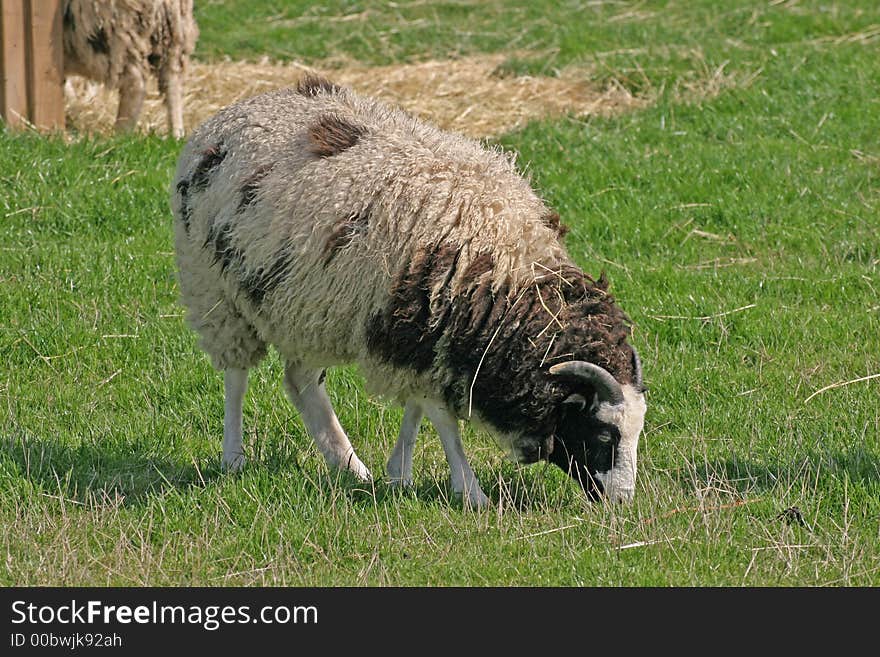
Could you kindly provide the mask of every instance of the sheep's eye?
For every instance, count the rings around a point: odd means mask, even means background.
[[[600,442],[603,443],[607,443],[611,442],[612,438],[611,434],[603,431],[599,433],[597,437]]]

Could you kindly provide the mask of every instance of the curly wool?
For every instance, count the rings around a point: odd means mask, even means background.
[[[250,368],[262,357],[267,343],[276,347],[286,361],[317,368],[358,362],[371,390],[403,401],[415,395],[441,400],[462,416],[471,408],[493,425],[545,422],[564,391],[546,378],[546,367],[563,359],[582,359],[602,365],[623,383],[633,379],[628,320],[607,293],[607,280],[595,281],[575,266],[561,243],[559,217],[537,196],[508,155],[461,136],[443,132],[407,114],[317,78],[308,78],[296,89],[273,91],[229,106],[196,130],[182,152],[172,186],[176,249],[182,297],[190,321],[216,368]]]

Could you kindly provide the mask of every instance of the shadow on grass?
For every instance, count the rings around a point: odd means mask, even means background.
[[[92,444],[73,446],[35,437],[7,437],[0,440],[0,470],[4,469],[16,478],[29,482],[38,492],[86,504],[107,499],[120,501],[123,506],[140,506],[171,491],[206,487],[232,475],[221,469],[219,457],[199,462],[189,462],[139,453],[136,448],[124,453]],[[461,503],[446,483],[430,479],[418,480],[413,488],[397,488],[380,479],[367,485],[346,472],[330,470],[320,463],[313,472],[301,464],[293,454],[285,451],[277,454],[262,454],[245,466],[244,475],[253,469],[261,469],[270,477],[279,477],[297,471],[326,499],[343,498],[353,505],[365,507],[384,502],[414,497],[422,504],[461,507]]]
[[[124,506],[135,506],[143,504],[149,499],[173,489],[205,486],[222,475],[219,460],[202,470],[195,464],[140,454],[135,451],[123,454],[85,443],[75,447],[36,438],[10,437],[0,440],[0,459],[11,461],[11,468],[17,469],[19,477],[28,481],[41,492],[51,495],[59,495],[76,502],[87,503],[94,500],[111,499],[121,500]]]
[[[85,503],[103,499],[119,500],[123,506],[140,506],[171,491],[206,488],[230,475],[222,470],[219,457],[200,461],[186,461],[137,452],[137,447],[125,452],[87,443],[73,446],[33,437],[7,437],[0,440],[0,467],[6,461],[6,470],[29,482],[42,493]],[[315,472],[299,462],[293,452],[278,453],[256,458],[244,469],[260,468],[271,477],[298,471],[327,499],[342,497],[355,506],[366,507],[387,502],[392,504],[413,498],[423,505],[462,510],[461,496],[452,492],[446,471],[440,477],[433,473],[416,474],[413,487],[402,488],[389,484],[381,473],[369,484],[357,480],[349,473],[330,470],[320,464]],[[476,475],[493,508],[502,507],[524,513],[589,504],[578,485],[552,465],[538,464],[526,467],[506,464],[500,468],[478,469]],[[768,489],[778,474],[743,461],[728,461],[708,466],[709,470],[678,474],[684,488],[696,478],[708,481],[710,469],[717,478],[720,471],[731,482],[742,480],[766,482]],[[878,459],[873,455],[869,464],[862,464],[861,471],[878,479]]]
[[[833,451],[820,452],[813,450],[800,455],[795,459],[766,463],[735,457],[707,461],[694,464],[692,468],[682,468],[673,476],[685,492],[692,492],[695,487],[701,488],[721,485],[744,496],[765,493],[782,488],[786,489],[801,481],[810,488],[834,486],[834,481],[846,481],[857,486],[880,485],[880,455],[861,447],[846,451]]]
[[[376,474],[376,479],[371,482],[361,482],[349,473],[322,468],[321,474],[311,476],[312,481],[326,497],[342,496],[355,507],[365,508],[384,503],[396,504],[409,500],[415,500],[421,504],[431,506],[461,506],[460,500],[451,490],[448,483],[428,478],[415,480],[413,485],[404,487],[392,484],[381,474]]]
[[[475,473],[492,507],[496,509],[501,505],[506,509],[524,513],[573,505],[589,504],[589,500],[576,483],[549,464],[538,464],[527,467],[517,466],[511,464],[498,469],[477,469]],[[357,506],[366,507],[387,502],[392,504],[413,498],[423,505],[463,510],[464,506],[461,497],[452,491],[448,476],[440,477],[430,474],[420,477],[416,473],[414,484],[409,487],[394,486],[381,476],[369,484],[356,481],[347,473],[328,473],[322,479],[321,485],[327,493],[341,490],[351,503]]]

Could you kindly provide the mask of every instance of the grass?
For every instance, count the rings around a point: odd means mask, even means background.
[[[880,378],[813,392],[880,372],[880,119],[879,12],[873,2],[738,2],[714,12],[715,3],[325,3],[325,15],[296,3],[199,3],[199,57],[353,57],[378,63],[483,51],[517,51],[509,61],[512,74],[545,70],[570,62],[592,63],[596,75],[652,91],[654,103],[639,112],[606,120],[565,119],[537,123],[502,139],[572,230],[565,240],[573,257],[589,272],[608,271],[613,290],[633,319],[650,391],[636,501],[626,508],[590,504],[552,467],[511,465],[485,434],[466,428],[464,445],[494,507],[470,513],[449,497],[446,460],[427,423],[416,453],[416,490],[360,485],[327,471],[280,389],[281,365],[273,355],[254,373],[244,412],[250,466],[234,477],[219,472],[223,382],[198,350],[178,305],[167,185],[181,144],[153,136],[72,140],[0,133],[0,363],[0,525],[0,584],[273,585],[877,586],[880,580]],[[365,463],[378,475],[394,440],[401,412],[365,395],[357,371],[341,368],[328,374],[330,394]]]

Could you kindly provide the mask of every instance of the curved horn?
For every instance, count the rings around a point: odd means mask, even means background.
[[[615,405],[622,403],[624,399],[621,386],[607,370],[595,364],[583,361],[569,361],[554,365],[549,370],[551,374],[571,377],[584,381],[594,386],[600,401],[605,401]]]
[[[634,378],[636,389],[642,389],[643,385],[642,374],[642,365],[637,351],[633,346],[632,351],[632,362],[634,373]]]

